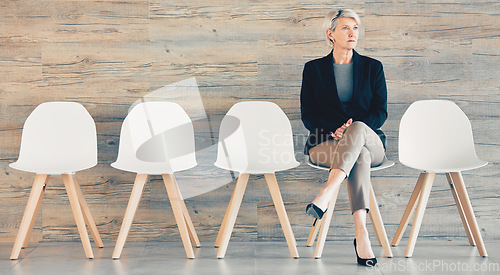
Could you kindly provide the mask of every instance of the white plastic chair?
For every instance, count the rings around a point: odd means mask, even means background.
[[[50,175],[61,175],[66,189],[87,258],[91,259],[94,257],[85,225],[87,224],[97,247],[103,247],[103,244],[88,206],[75,176],[75,172],[90,168],[97,164],[97,145],[95,124],[91,116],[81,104],[73,102],[48,102],[39,105],[27,118],[23,128],[19,158],[15,163],[11,163],[10,167],[18,170],[36,173],[35,179],[12,252],[11,259],[18,259],[21,249],[27,246],[41,203]]]
[[[339,190],[338,187],[334,192],[332,199],[329,203],[328,208],[322,220],[314,219],[314,220],[306,245],[308,247],[312,246],[319,231],[318,241],[315,249],[314,256],[316,259],[321,258],[328,231],[331,221]],[[376,199],[373,188],[371,185],[370,194],[370,209],[369,214],[378,242],[383,248],[386,257],[392,258],[393,256],[389,243],[386,232]],[[371,167],[371,172],[388,168],[394,165],[394,162],[389,160],[384,156],[382,163],[377,166]],[[309,166],[323,170],[329,170],[330,167],[319,165],[311,162],[310,157],[308,161]]]
[[[111,166],[117,169],[137,173],[136,178],[117,241],[112,258],[119,259],[126,240],[146,182],[149,175],[162,175],[163,179],[180,233],[185,250],[188,258],[195,258],[190,237],[197,248],[201,246],[196,232],[174,176],[174,172],[185,170],[196,166],[194,132],[192,123],[189,117],[179,104],[168,102],[147,102],[138,104],[132,109],[123,122],[120,137],[119,151],[117,159]]]
[[[296,246],[296,242],[283,202],[276,178],[275,172],[282,171],[296,167],[300,164],[295,158],[291,125],[286,115],[276,103],[261,101],[237,102],[227,113],[221,123],[219,134],[218,154],[215,164],[218,168],[239,172],[239,176],[215,243],[215,247],[219,247],[217,255],[219,259],[224,258],[228,244],[241,203],[250,174],[263,174],[269,188],[292,257],[298,259],[299,255]]]
[[[443,100],[424,100],[415,102],[410,106],[401,119],[399,134],[399,158],[402,164],[423,171],[420,175],[392,242],[393,247],[398,245],[407,226],[411,212],[416,208],[415,215],[405,254],[406,257],[412,257],[416,241],[433,182],[436,173],[445,173],[470,243],[477,246],[480,255],[486,258],[487,254],[460,171],[474,169],[484,166],[488,163],[477,158],[475,151],[471,126],[467,117],[454,102]]]

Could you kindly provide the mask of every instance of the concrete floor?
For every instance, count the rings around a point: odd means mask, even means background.
[[[486,241],[489,258],[480,257],[476,248],[468,245],[467,239],[433,239],[419,238],[412,258],[404,258],[406,241],[402,239],[402,245],[393,248],[394,258],[384,258],[381,246],[373,246],[379,261],[378,268],[368,268],[356,265],[352,241],[327,241],[321,260],[312,258],[314,247],[305,247],[305,242],[299,242],[300,259],[291,259],[285,242],[230,242],[225,259],[216,259],[216,250],[211,243],[202,243],[202,247],[195,249],[196,259],[187,260],[181,242],[127,242],[120,260],[111,260],[114,243],[105,243],[105,247],[101,249],[93,247],[95,257],[92,261],[85,258],[83,248],[80,242],[49,242],[33,243],[21,252],[21,258],[15,261],[9,260],[12,244],[0,243],[0,274],[162,274],[271,274],[275,275],[288,274],[447,274],[500,274],[500,241]]]

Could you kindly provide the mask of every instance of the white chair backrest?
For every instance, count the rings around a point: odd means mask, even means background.
[[[170,102],[145,102],[137,105],[132,109],[123,122],[120,136],[120,140],[118,156],[116,162],[111,164],[115,168],[136,173],[151,174],[169,174],[196,166],[194,132],[192,121],[180,105]]]
[[[94,121],[88,112],[81,104],[73,102],[49,102],[43,103],[36,107],[26,120],[23,128],[20,152],[18,160],[10,165],[13,168],[20,170],[32,172],[40,174],[67,174],[92,167],[97,164],[97,146],[96,129]]]
[[[459,107],[454,102],[443,100],[425,100],[415,102],[410,106],[401,119],[399,133],[399,158],[402,163],[410,167],[423,170],[439,172],[451,172],[460,168],[466,167],[471,163],[478,162],[474,146],[471,125],[467,117]]]
[[[271,173],[292,168],[299,165],[295,158],[294,151],[292,130],[289,119],[279,106],[272,102],[258,101],[248,101],[246,102],[239,102],[232,106],[223,119],[220,127],[217,159],[215,165],[218,167],[243,173]]]

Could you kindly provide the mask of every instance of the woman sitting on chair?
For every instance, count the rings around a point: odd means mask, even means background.
[[[355,236],[354,243],[358,256],[358,264],[371,266],[376,264],[376,259],[372,250],[366,225],[366,217],[369,210],[370,174],[370,167],[378,166],[385,158],[385,135],[379,128],[383,125],[387,117],[387,92],[382,63],[377,60],[358,54],[354,49],[358,42],[360,19],[354,11],[346,9],[332,11],[327,14],[324,27],[327,43],[333,50],[327,56],[307,62],[304,68],[300,100],[302,119],[305,126],[310,132],[305,148],[305,153],[309,155],[311,162],[315,164],[330,167],[329,177],[325,186],[313,201],[306,207],[306,213],[321,220],[335,191],[347,177],[349,195],[355,226]]]

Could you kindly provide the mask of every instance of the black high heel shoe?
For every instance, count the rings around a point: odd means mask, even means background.
[[[317,206],[313,203],[311,203],[306,206],[306,213],[311,216],[317,219],[322,219],[323,215],[325,214],[326,210],[324,211],[322,210]]]
[[[354,246],[357,258],[357,262],[359,265],[368,266],[375,266],[377,263],[377,259],[375,258],[369,258],[367,259],[361,258],[358,256],[356,244],[356,239],[354,239]]]

